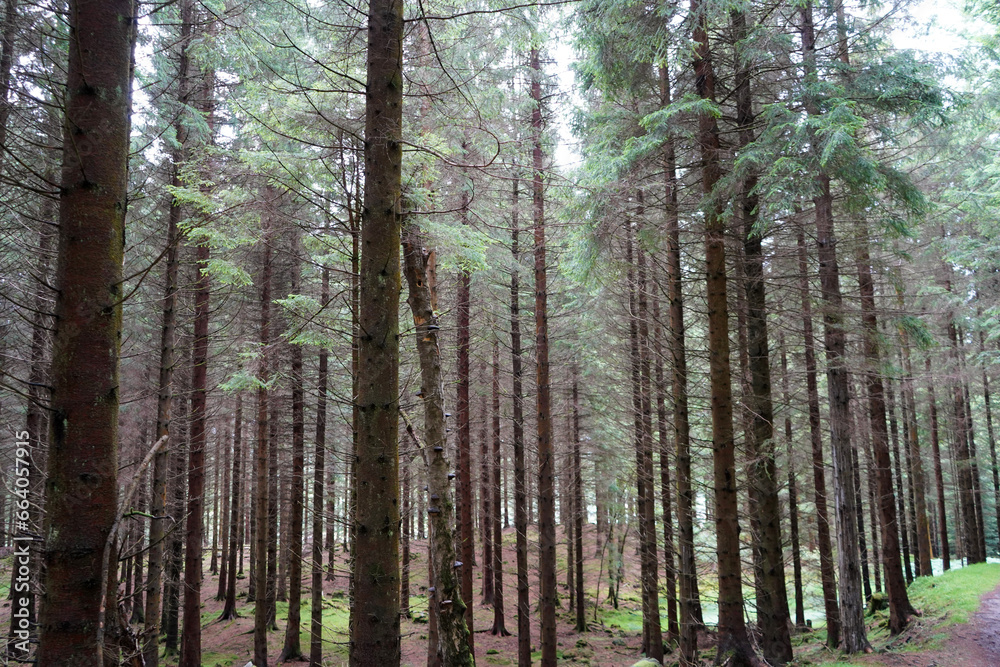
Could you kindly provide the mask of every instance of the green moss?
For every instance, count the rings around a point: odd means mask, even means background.
[[[230,665],[237,664],[239,657],[237,654],[215,653],[209,653],[207,652],[202,654],[202,667],[229,667]]]

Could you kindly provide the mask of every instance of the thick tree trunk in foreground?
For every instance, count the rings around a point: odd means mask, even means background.
[[[365,146],[365,183],[362,228],[359,359],[357,404],[359,409],[358,448],[355,473],[357,490],[355,552],[365,557],[354,561],[354,609],[351,617],[350,660],[352,667],[399,664],[400,654],[399,584],[398,427],[398,333],[401,167],[403,0],[372,0],[369,9],[369,24]]]
[[[756,666],[762,664],[750,643],[743,614],[743,602],[735,463],[727,290],[726,259],[722,202],[709,201],[721,176],[719,131],[716,118],[708,112],[699,113],[698,141],[700,152],[702,190],[704,194],[706,279],[708,318],[708,345],[710,376],[715,510],[719,589],[718,654],[734,665]],[[694,23],[692,38],[695,44],[694,73],[700,99],[715,102],[715,80],[707,29],[708,22],[702,0],[692,0],[691,7]]]
[[[44,586],[39,618],[38,665],[102,665],[103,658],[96,625],[105,590],[95,580],[107,555],[104,549],[117,512],[117,445],[123,284],[122,275],[129,139],[131,39],[134,7],[132,0],[74,1],[70,3],[70,42],[65,104],[64,154],[61,178],[55,331],[51,372],[51,434],[46,491]],[[73,151],[85,141],[90,150]]]
[[[427,470],[429,500],[427,511],[430,518],[429,561],[430,574],[429,605],[433,605],[436,621],[436,633],[428,635],[432,642],[436,636],[436,645],[428,647],[429,663],[443,667],[465,667],[473,664],[469,630],[465,623],[466,611],[455,561],[455,541],[452,527],[454,520],[454,506],[450,480],[452,467],[447,453],[443,385],[436,310],[436,294],[432,277],[434,253],[425,251],[420,244],[419,230],[414,226],[409,226],[403,243],[405,274],[409,292],[408,300],[416,329],[416,344],[420,362],[424,417],[425,443],[418,442]],[[408,427],[416,442],[416,436],[408,422]]]

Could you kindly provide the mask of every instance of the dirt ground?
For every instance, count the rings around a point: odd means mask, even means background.
[[[951,627],[951,636],[940,650],[907,654],[907,653],[886,654],[884,664],[896,667],[1000,667],[1000,587],[983,597],[979,611],[971,618],[969,623]]]

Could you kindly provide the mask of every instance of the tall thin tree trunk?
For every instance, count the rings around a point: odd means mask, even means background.
[[[303,548],[303,519],[304,489],[303,470],[305,465],[304,444],[305,419],[304,414],[303,357],[302,346],[292,343],[291,348],[292,452],[290,479],[289,543],[288,556],[288,611],[284,645],[277,661],[284,662],[305,660],[300,645],[301,615],[301,596]],[[293,262],[291,293],[298,294],[301,289],[301,260],[299,256],[298,230],[293,230],[294,237],[292,242]]]
[[[764,277],[764,258],[761,233],[757,227],[758,197],[756,193],[757,175],[752,171],[744,177],[739,196],[744,251],[743,266],[745,282],[747,343],[750,421],[747,448],[751,461],[750,498],[759,533],[755,538],[759,562],[756,574],[759,585],[757,595],[757,620],[761,630],[763,659],[774,665],[781,665],[793,658],[789,629],[790,622],[785,579],[781,519],[774,438],[770,365],[768,348],[767,311]],[[737,45],[736,101],[740,144],[745,147],[752,144],[754,119],[750,80],[752,63],[742,46]],[[741,43],[746,39],[748,30],[745,12],[733,11],[734,38]]]
[[[221,541],[221,562],[219,570],[219,579],[216,601],[224,601],[226,597],[226,587],[228,583],[229,553],[229,544],[228,540],[230,508],[234,502],[234,496],[232,492],[232,478],[230,474],[231,456],[228,423],[221,441],[221,456],[217,455],[216,465],[222,468],[221,478],[222,476],[221,501],[216,505],[221,513],[217,518],[219,537]],[[218,489],[216,495],[220,495]]]
[[[470,388],[470,298],[471,280],[468,270],[461,270],[459,277],[457,295],[457,344],[458,350],[457,369],[458,379],[456,408],[457,416],[458,492],[460,556],[463,563],[461,570],[461,593],[464,604],[465,622],[469,635],[470,648],[474,653],[473,630],[473,575],[474,541],[472,478],[469,392]],[[464,190],[461,196],[463,224],[467,224],[468,195]]]
[[[147,667],[157,667],[159,663],[159,638],[161,627],[162,586],[165,540],[164,518],[166,514],[168,463],[170,451],[178,439],[175,432],[171,442],[154,455],[150,499],[150,552],[148,558],[143,658]],[[171,197],[166,235],[165,291],[163,300],[162,313],[157,421],[155,441],[167,435],[170,431],[176,319],[176,309],[178,282],[178,227],[183,211],[179,201]],[[191,31],[190,3],[185,0],[181,5],[181,36],[177,82],[178,88],[177,99],[182,106],[187,104],[189,63],[187,47]],[[179,119],[175,124],[176,139],[180,148],[174,152],[171,182],[174,187],[181,187],[180,175],[181,163],[185,157],[184,149],[188,132],[187,125]]]
[[[858,247],[856,261],[860,288],[863,335],[862,340],[866,364],[865,371],[869,408],[869,415],[881,530],[881,549],[890,611],[889,628],[892,635],[901,632],[915,611],[910,603],[901,564],[901,557],[898,539],[897,516],[892,477],[892,467],[889,449],[880,352],[878,345],[879,332],[876,311],[874,284],[868,247],[868,231],[864,223],[858,222]],[[911,440],[910,449],[917,447]]]
[[[429,498],[428,509],[430,532],[428,565],[431,584],[428,604],[433,607],[436,629],[428,638],[436,644],[428,647],[428,664],[434,667],[467,667],[474,663],[470,632],[466,623],[466,611],[455,561],[455,541],[453,532],[454,510],[451,488],[451,463],[447,454],[444,401],[440,348],[438,340],[437,297],[433,277],[434,253],[421,248],[419,228],[410,224],[403,240],[405,274],[409,292],[408,300],[416,330],[416,344],[420,362],[425,441],[419,448],[423,455],[427,473]],[[411,424],[407,423],[407,428],[413,438],[418,440]]]
[[[493,473],[492,488],[492,542],[494,591],[494,619],[490,634],[504,636],[510,635],[505,626],[505,615],[503,584],[503,559],[501,517],[501,439],[500,394],[501,389],[499,339],[495,338],[493,342],[492,365],[492,466]]]
[[[658,567],[655,512],[655,490],[653,470],[653,457],[651,364],[650,355],[652,350],[649,333],[648,280],[646,264],[646,255],[640,243],[636,243],[638,286],[638,319],[640,344],[641,426],[642,476],[644,483],[645,502],[642,519],[646,536],[644,550],[647,561],[647,580],[643,583],[644,590],[648,590],[649,612],[649,656],[659,660],[663,659],[663,643],[660,619]],[[637,217],[641,224],[644,216],[643,193],[641,189],[637,193],[638,206]]]
[[[993,423],[989,379],[985,365],[982,370],[983,396],[987,428],[987,434],[989,445],[996,519],[996,525],[998,533],[998,541],[997,552],[1000,552],[1000,469],[998,469],[996,440]],[[979,331],[980,353],[985,353],[984,332]]]
[[[791,414],[791,401],[789,389],[787,356],[784,331],[779,332],[779,343],[781,355],[782,385],[782,396],[785,407],[784,434],[786,447],[789,508],[790,537],[792,552],[796,628],[806,628],[805,618],[798,508],[798,490],[793,455],[794,450]]]
[[[516,554],[518,641],[518,667],[529,667],[531,663],[530,593],[527,566],[528,549],[527,538],[528,514],[527,508],[522,375],[522,359],[519,304],[520,293],[519,280],[520,265],[518,197],[520,179],[515,174],[512,195],[511,247],[512,261],[510,291],[510,323],[512,382],[512,430],[514,461]]]
[[[900,456],[898,426],[895,409],[895,394],[891,378],[887,378],[886,391],[892,449],[897,508],[898,517],[905,517],[905,512],[902,471],[900,460]],[[898,527],[903,557],[904,574],[908,583],[912,581],[912,574],[910,558],[909,537],[902,521]]]
[[[846,335],[842,324],[843,310],[834,232],[833,205],[829,177],[821,168],[815,179],[814,199],[821,291],[824,302],[824,340],[827,352],[827,385],[830,405],[831,447],[833,451],[835,507],[837,517],[840,607],[842,646],[847,653],[857,653],[869,648],[863,617],[864,606],[861,594],[861,570],[856,548],[860,538],[855,521],[858,511],[853,493],[848,382],[846,363]],[[815,49],[811,2],[802,7],[802,38],[805,55],[807,85],[816,80]],[[816,116],[821,112],[810,98],[806,104],[809,115]],[[819,147],[814,145],[813,151],[818,155]]]
[[[826,486],[825,457],[823,452],[815,350],[815,338],[813,333],[812,304],[810,294],[804,231],[800,229],[797,236],[797,241],[804,344],[804,352],[807,386],[808,414],[810,430],[814,493],[821,580],[827,629],[827,645],[834,650],[840,644],[840,616],[830,528]]]
[[[309,667],[322,667],[323,620],[322,615],[323,585],[323,551],[324,503],[326,464],[326,434],[328,379],[328,349],[321,345],[319,349],[317,380],[317,395],[313,495],[311,588],[310,648]],[[320,307],[325,309],[329,303],[330,268],[324,264],[322,270]],[[330,561],[329,565],[332,571],[334,563]],[[333,517],[327,519],[332,523]]]
[[[665,398],[666,390],[663,364],[662,331],[659,298],[660,281],[654,262],[652,282],[655,288],[650,294],[654,326],[653,337],[653,349],[655,376],[656,405],[659,447],[661,487],[661,504],[663,519],[664,549],[664,569],[667,599],[667,645],[678,641],[679,631],[677,616],[677,596],[673,516],[669,453],[669,441]],[[586,513],[586,507],[581,510]]]
[[[575,363],[572,367],[572,434],[573,448],[572,457],[574,506],[575,510],[573,519],[575,527],[574,535],[575,541],[575,563],[569,563],[567,567],[575,567],[576,573],[576,630],[584,633],[587,629],[585,614],[584,558],[583,553],[583,527],[585,523],[587,509],[584,503],[583,494],[581,455],[580,416],[578,380],[579,371]]]
[[[907,426],[907,434],[908,446],[912,463],[912,472],[916,515],[917,549],[920,576],[932,576],[930,528],[927,515],[926,478],[920,447],[917,419],[911,352],[907,333],[903,330],[901,334],[905,377],[902,386],[903,399],[908,406],[909,420]]]
[[[681,665],[693,665],[697,659],[697,631],[701,624],[701,612],[694,547],[694,493],[692,476],[688,403],[686,351],[679,230],[675,144],[670,140],[664,146],[664,174],[666,194],[665,224],[667,236],[667,273],[671,353],[673,374],[672,383],[673,420],[676,454],[678,541],[679,553],[679,610],[680,618],[679,634]],[[671,102],[668,67],[664,62],[660,67],[661,107],[666,108]]]
[[[542,145],[543,122],[542,117],[542,73],[539,47],[533,43],[529,57],[529,67],[531,71],[531,97],[533,104],[531,115],[532,139],[532,196],[533,204],[536,351],[536,413],[538,476],[539,571],[539,590],[541,661],[541,667],[555,667],[557,658],[556,621],[556,561],[554,472],[549,374],[546,246],[543,172],[544,156]]]
[[[737,490],[736,486],[729,334],[725,240],[725,227],[721,201],[709,201],[704,206],[706,278],[708,317],[708,348],[710,377],[715,513],[719,591],[718,654],[729,656],[730,664],[755,666],[762,664],[749,640],[743,613]],[[693,17],[694,71],[698,96],[709,102],[715,101],[715,77],[708,38],[708,20],[702,0],[691,0],[691,13]],[[699,115],[698,141],[700,152],[702,190],[707,200],[715,195],[715,188],[722,175],[718,124],[714,115],[703,111]]]
[[[978,551],[979,538],[978,523],[976,513],[972,458],[969,449],[968,422],[965,412],[964,394],[961,381],[955,379],[952,383],[953,405],[955,424],[955,453],[954,462],[957,470],[958,492],[962,532],[964,537],[963,543],[968,564],[980,562]],[[950,319],[947,326],[951,347],[951,353],[956,375],[960,372],[959,358],[962,353],[959,346],[957,328]]]
[[[937,494],[937,512],[939,519],[940,543],[943,571],[948,571],[950,567],[950,554],[945,493],[941,457],[937,411],[931,360],[929,354],[925,359],[925,370],[927,377],[928,405],[930,428],[930,434],[934,467],[935,482]]]
[[[234,421],[233,440],[232,480],[230,507],[228,565],[226,569],[227,578],[225,604],[218,620],[230,620],[237,617],[236,606],[236,586],[237,552],[242,551],[239,536],[240,527],[242,523],[240,510],[243,494],[242,481],[244,477],[242,423],[243,408],[242,393],[237,393]]]
[[[195,251],[197,277],[194,288],[195,311],[192,350],[191,418],[188,475],[188,494],[184,580],[183,641],[179,667],[199,667],[201,663],[201,605],[203,536],[204,530],[205,456],[207,391],[208,339],[210,283],[207,267],[210,251],[207,241],[201,241]]]
[[[169,498],[167,513],[172,520],[168,532],[165,559],[165,571],[166,579],[164,583],[163,602],[164,649],[167,656],[178,652],[180,639],[179,618],[180,578],[183,561],[184,540],[181,520],[184,514],[185,501],[187,449],[189,445],[188,395],[190,386],[190,375],[183,374],[179,382],[177,419],[178,427],[171,460],[172,471],[170,475],[168,488]],[[178,365],[183,369],[186,365],[188,349],[181,352]]]
[[[268,514],[269,486],[269,448],[275,443],[269,443],[269,400],[268,384],[270,377],[269,347],[271,343],[271,308],[272,253],[270,227],[271,211],[265,211],[263,215],[262,241],[264,246],[260,282],[260,354],[258,371],[256,449],[254,527],[254,555],[250,575],[255,586],[254,641],[254,664],[258,667],[268,667],[267,635],[268,607],[266,597],[269,535],[271,528]]]
[[[399,664],[400,656],[398,545],[398,425],[399,393],[398,304],[400,289],[400,218],[401,168],[403,0],[372,0],[369,9],[369,25],[365,144],[365,170],[360,293],[359,383],[356,401],[360,412],[356,465],[355,552],[366,556],[355,561],[350,660],[351,666]]]
[[[480,532],[483,555],[482,588],[483,596],[482,605],[487,606],[493,605],[494,593],[492,519],[492,459],[490,447],[488,426],[490,421],[486,393],[481,393],[480,398],[480,416],[481,420],[480,437]],[[486,367],[484,362],[482,369],[483,381],[485,381]]]

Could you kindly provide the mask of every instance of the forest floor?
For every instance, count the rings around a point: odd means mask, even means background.
[[[1000,667],[1000,565],[992,564],[954,570],[941,577],[918,579],[909,589],[914,606],[923,613],[901,635],[889,638],[883,612],[868,618],[869,635],[875,652],[848,660],[822,647],[826,635],[819,620],[816,629],[794,636],[796,665],[819,664],[828,667]],[[641,658],[641,610],[638,563],[631,535],[625,549],[625,575],[620,588],[618,610],[608,602],[607,552],[598,550],[594,525],[585,529],[585,573],[588,633],[576,633],[569,613],[565,546],[559,546],[557,561],[561,606],[558,612],[558,652],[560,664],[611,667],[628,667]],[[202,616],[203,667],[244,667],[252,658],[254,604],[246,602],[248,580],[244,574],[238,580],[238,620],[219,622],[222,602],[215,600],[219,577],[211,573],[206,550]],[[426,600],[427,562],[426,541],[414,540],[411,544],[411,617],[402,619],[402,666],[418,667],[426,664]],[[347,664],[348,615],[346,558],[338,547],[333,579],[324,581],[324,664],[334,667]],[[492,636],[493,609],[480,603],[482,568],[476,567],[474,641],[478,667],[517,665],[517,636]],[[514,530],[504,530],[504,595],[507,630],[517,630]],[[304,563],[300,645],[305,654],[309,652],[310,580],[308,563]],[[7,599],[11,558],[0,559],[0,626],[4,635],[9,624],[10,603]],[[288,607],[287,602],[277,602],[279,630],[269,633],[269,654],[273,663],[283,647]],[[714,659],[713,634],[701,633],[698,644],[706,665]],[[702,598],[714,598],[714,572],[699,572]],[[529,568],[532,607],[536,604],[538,580],[536,568]],[[531,527],[529,563],[537,562],[537,540]],[[538,648],[538,617],[532,619],[533,650]],[[706,621],[714,621],[714,606],[704,605]],[[176,654],[161,661],[164,666],[176,665]],[[665,631],[666,599],[660,601]],[[676,664],[675,654],[666,657],[666,665]],[[815,615],[809,607],[807,590],[807,615]]]
[[[816,638],[795,651],[800,664],[819,664],[825,667],[856,667],[869,666],[904,667],[1000,667],[1000,564],[990,563],[955,569],[937,577],[917,579],[908,589],[911,602],[922,615],[912,620],[902,634],[890,638],[886,628],[887,612],[880,612],[868,617],[869,638],[874,650],[871,654],[844,658],[820,646],[826,633],[816,632]]]

